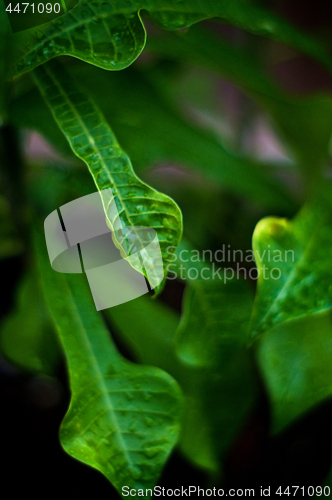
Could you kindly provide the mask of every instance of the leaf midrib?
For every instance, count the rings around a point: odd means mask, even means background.
[[[81,313],[74,299],[72,291],[67,280],[66,282],[72,301],[73,311],[79,325],[79,330],[82,334],[81,337],[86,347],[93,370],[97,375],[96,380],[101,390],[101,394],[103,395],[103,399],[116,433],[123,448],[124,449],[119,451],[122,452],[129,465],[135,465],[132,461],[124,437],[123,437],[116,413],[113,407],[104,378],[103,374],[99,367],[95,353],[85,328]],[[115,358],[114,353],[109,349],[110,353],[109,357],[110,361]],[[86,429],[91,425],[91,421],[89,425]]]
[[[140,242],[141,246],[143,247],[142,242],[138,235],[133,222],[128,211],[125,204],[123,199],[111,174],[100,153],[99,149],[96,145],[95,140],[92,138],[90,133],[81,117],[76,108],[68,97],[61,84],[56,78],[53,72],[44,66],[45,71],[59,91],[74,114],[84,131],[89,143],[94,149],[98,155],[101,164],[107,174],[110,184],[115,187],[117,195],[120,201],[122,209],[125,213],[131,226],[134,230],[136,236]],[[96,109],[93,103],[89,97],[89,100],[93,107],[95,111],[95,113],[99,115],[102,121],[104,121],[111,134],[111,132],[106,121],[103,117],[101,113]],[[83,160],[87,165],[92,176],[96,186],[99,192],[101,192],[89,165],[85,160]],[[112,225],[112,221],[109,218],[106,210],[106,215],[111,225]],[[73,150],[74,154],[76,154],[72,146],[70,141],[70,144]],[[55,117],[56,120],[55,112],[53,113]],[[133,177],[136,177],[132,172]],[[121,219],[119,214],[120,221]]]

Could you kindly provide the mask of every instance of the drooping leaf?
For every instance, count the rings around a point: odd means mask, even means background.
[[[152,488],[157,481],[162,468],[178,438],[181,408],[181,395],[177,384],[169,375],[157,368],[135,365],[125,360],[117,351],[102,319],[101,313],[96,311],[87,283],[83,275],[69,275],[54,272],[49,264],[44,242],[38,236],[37,241],[37,252],[46,299],[55,323],[67,359],[72,397],[71,404],[60,429],[60,440],[65,450],[79,460],[99,470],[110,480],[120,493],[123,486],[139,489]]]
[[[184,392],[185,402],[180,448],[187,458],[196,465],[213,474],[221,474],[223,461],[229,448],[255,401],[256,389],[249,353],[246,348],[246,335],[251,306],[251,295],[242,282],[225,283],[215,280],[190,280],[191,271],[187,277],[187,290],[180,325],[175,337],[175,327],[174,314],[162,305],[143,297],[106,311],[106,313],[117,326],[141,361],[163,367],[178,381]],[[206,263],[194,262],[187,270],[195,267],[207,275]],[[204,351],[201,357],[199,352],[200,348]],[[165,326],[160,333],[161,324]]]
[[[169,0],[162,2],[155,0],[134,0],[126,1],[120,0],[87,2],[87,0],[81,0],[74,8],[59,18],[26,32],[19,32],[15,40],[17,54],[13,62],[13,74],[22,73],[58,55],[72,55],[103,68],[112,70],[126,67],[137,58],[143,48],[145,40],[145,31],[138,14],[141,9],[146,9],[161,26],[168,29],[179,29],[204,19],[219,17],[224,22],[259,35],[266,36],[297,49],[316,59],[331,68],[331,60],[324,46],[310,37],[268,11],[258,6],[253,2],[249,4],[243,0],[224,0],[220,2],[192,0]],[[3,3],[0,8],[5,9]]]
[[[228,281],[226,273],[215,279],[211,277],[205,281],[207,272],[203,270],[203,278],[192,280],[185,297],[184,312],[177,333],[177,346],[179,355],[189,363],[201,365],[216,364],[215,355],[221,364],[225,364],[228,357],[230,348],[237,350],[242,345],[246,336],[252,305],[252,299],[247,287],[241,280]],[[225,360],[220,359],[220,352],[225,352]]]
[[[106,119],[113,126],[115,134],[122,146],[128,153],[137,168],[141,170],[157,163],[166,161],[190,167],[198,175],[204,175],[207,179],[223,188],[244,196],[253,202],[271,210],[276,209],[292,210],[295,206],[289,193],[272,175],[270,166],[258,163],[246,158],[236,156],[227,151],[213,135],[194,126],[182,117],[177,109],[166,102],[145,76],[145,71],[131,68],[122,72],[110,74],[104,71],[90,68],[85,65],[76,65],[72,72],[75,78],[82,82],[86,90],[98,104]],[[53,125],[50,113],[34,89],[11,103],[9,115],[15,125],[35,129],[67,154],[67,149],[62,146],[63,140]],[[108,99],[103,99],[107,92]]]
[[[36,274],[31,271],[24,276],[19,286],[16,305],[13,311],[5,318],[0,326],[0,346],[3,353],[11,362],[26,370],[33,372],[39,372],[50,375],[54,372],[59,356],[59,348],[52,330],[52,323],[45,306],[40,287]]]
[[[279,432],[298,418],[332,395],[332,327],[330,311],[322,311],[314,314],[309,314],[278,325],[267,332],[261,339],[258,350],[258,361],[267,389],[271,403],[272,415],[272,432]]]
[[[332,221],[332,213],[330,204],[322,200],[306,205],[293,221],[277,218],[264,218],[256,226],[253,237],[253,247],[259,275],[258,284],[251,323],[251,337],[255,338],[274,327],[287,321],[302,316],[309,316],[318,312],[331,309],[332,303],[332,272],[331,268],[332,252],[332,238],[330,229]]]
[[[145,44],[145,30],[136,9],[128,10],[124,8],[114,9],[112,1],[97,2],[81,1],[74,8],[55,20],[29,30],[16,33],[12,36],[12,42],[15,49],[10,76],[23,73],[32,69],[57,56],[64,55],[70,55],[102,68],[110,70],[120,70],[130,65],[140,54]],[[0,8],[4,8],[3,3]]]
[[[96,105],[87,95],[79,90],[77,83],[71,79],[63,67],[60,67],[53,61],[36,70],[36,81],[59,126],[67,138],[75,154],[87,164],[96,185],[101,194],[104,189],[111,189],[113,194],[113,200],[109,200],[102,197],[107,220],[112,228],[116,229],[120,219],[122,231],[113,231],[119,246],[127,253],[126,239],[123,235],[127,229],[135,231],[135,227],[141,226],[155,229],[158,236],[161,251],[166,263],[169,256],[166,250],[170,245],[178,246],[182,232],[182,218],[181,211],[173,200],[167,196],[158,192],[140,180],[135,174],[129,158],[119,145],[115,136]],[[149,256],[156,273],[160,273],[158,259],[153,252]],[[144,242],[137,233],[137,240],[142,249],[146,246]]]
[[[213,429],[209,421],[209,413],[205,407],[201,392],[209,393],[214,400],[213,413],[219,402],[219,393],[216,393],[211,385],[210,373],[205,373],[202,369],[188,365],[178,358],[175,351],[174,337],[179,320],[173,311],[161,303],[143,296],[134,300],[104,311],[106,315],[118,329],[122,339],[134,354],[137,361],[164,369],[176,379],[184,392],[184,405],[181,434],[179,445],[181,451],[192,463],[206,471],[214,474],[221,471],[221,458],[216,450],[216,444],[220,442],[214,441],[212,435],[214,431],[218,432],[222,435],[228,432],[216,418],[217,427]],[[220,405],[225,406],[225,401],[221,398]]]
[[[148,38],[147,50],[159,55],[195,65],[220,74],[240,87],[268,111],[284,140],[292,149],[297,156],[306,173],[315,173],[315,166],[322,166],[328,157],[330,140],[332,128],[332,101],[329,95],[317,95],[304,98],[289,94],[278,86],[267,73],[249,53],[215,35],[210,31],[199,26],[193,26],[189,31],[178,33],[166,32]]]

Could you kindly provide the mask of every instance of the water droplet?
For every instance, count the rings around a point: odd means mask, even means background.
[[[55,23],[57,26],[61,26],[63,24],[63,20],[61,19],[57,19],[56,18]]]
[[[128,400],[132,400],[134,397],[132,393],[130,392],[126,392],[126,395]]]
[[[130,424],[129,429],[130,432],[135,432],[136,428],[136,426],[134,422]]]

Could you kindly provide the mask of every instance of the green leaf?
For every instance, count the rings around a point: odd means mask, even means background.
[[[115,230],[113,234],[120,248],[128,255],[126,229],[135,233],[135,243],[143,250],[147,243],[136,230],[134,226],[141,226],[155,229],[158,236],[160,247],[165,263],[170,256],[166,250],[170,245],[177,246],[180,240],[182,232],[182,214],[175,202],[167,196],[158,192],[144,183],[135,175],[129,158],[119,145],[111,129],[96,105],[87,95],[79,90],[75,81],[71,79],[63,68],[52,62],[37,69],[35,74],[38,85],[59,126],[67,138],[75,154],[87,164],[98,190],[112,189],[113,201],[106,196],[102,198],[107,219],[110,225]],[[165,273],[159,266],[159,257],[153,250],[150,255],[152,277]],[[141,263],[137,266],[130,260],[131,265],[140,271]],[[147,272],[147,276],[151,277],[151,273]]]
[[[220,74],[240,87],[268,111],[284,140],[293,150],[307,174],[316,172],[315,166],[322,166],[329,156],[329,146],[332,129],[332,101],[329,95],[317,95],[304,98],[289,94],[279,87],[257,62],[250,53],[226,41],[200,26],[194,26],[186,32],[177,33],[165,32],[148,38],[147,49],[153,53],[175,60],[192,64]]]
[[[15,51],[9,76],[13,76],[29,71],[55,57],[62,55],[70,55],[89,63],[107,70],[120,70],[130,65],[140,54],[145,44],[145,31],[136,8],[126,12],[127,9],[114,9],[111,1],[96,2],[84,1],[78,3],[75,8],[58,18],[35,28],[12,35],[12,41]]]
[[[245,282],[238,280],[229,281],[208,278],[206,266],[203,279],[191,280],[185,294],[181,321],[175,338],[178,354],[185,364],[199,368],[199,375],[194,381],[196,387],[191,387],[189,398],[193,392],[196,396],[196,412],[188,415],[187,429],[185,419],[182,440],[183,449],[190,455],[197,453],[200,446],[205,450],[209,442],[212,449],[214,461],[220,460],[228,449],[252,407],[256,397],[255,380],[249,352],[246,346],[247,331],[252,303],[251,294]],[[206,434],[206,428],[200,429],[202,423],[194,413],[201,413],[210,431]]]
[[[142,296],[125,303],[105,310],[106,317],[120,330],[122,341],[129,345],[130,350],[134,352],[135,359],[141,363],[159,367],[175,376],[175,372],[179,371],[179,363],[174,351],[174,335],[179,322],[179,315],[159,300],[152,300],[147,296]]]
[[[4,5],[3,2],[0,6],[0,127],[7,117],[7,108],[9,100],[9,89],[10,83],[5,81],[7,73],[9,68],[10,62],[13,56],[13,47],[11,43],[10,36],[10,26],[7,17],[6,13],[3,8]]]
[[[3,354],[12,362],[25,370],[52,375],[58,361],[59,355],[59,348],[52,330],[52,323],[46,309],[36,273],[30,271],[23,278],[19,285],[17,295],[16,306],[12,313],[7,316],[2,323],[0,329],[0,344]]]
[[[213,474],[221,474],[222,463],[229,448],[245,419],[252,408],[256,397],[256,386],[249,352],[245,346],[247,329],[251,307],[251,295],[243,282],[233,282],[225,283],[211,280],[205,281],[188,280],[187,288],[180,325],[175,337],[175,314],[162,304],[143,297],[106,311],[107,316],[114,322],[127,342],[137,355],[138,360],[161,367],[169,372],[179,383],[184,392],[185,402],[180,445],[180,449],[191,462]],[[199,357],[199,346],[203,346],[204,356]],[[205,308],[206,302],[210,304]]]
[[[139,170],[160,162],[169,161],[192,168],[198,175],[203,175],[214,184],[244,196],[254,202],[272,210],[283,207],[286,212],[294,208],[294,203],[287,189],[269,174],[270,167],[229,153],[213,135],[196,127],[183,118],[176,107],[169,104],[146,77],[146,72],[132,68],[112,74],[80,64],[75,66],[71,72],[75,78],[81,82],[100,108],[108,122],[112,124],[117,138],[132,159]],[[54,129],[49,112],[33,89],[11,103],[9,112],[10,118],[16,126],[36,129],[62,151],[67,152]]]
[[[326,49],[321,44],[266,10],[244,0],[225,0],[218,2],[211,0],[203,2],[196,0],[169,0],[161,2],[157,0],[119,0],[90,2],[81,0],[76,7],[59,18],[29,31],[19,33],[15,40],[17,55],[13,60],[14,73],[22,73],[58,55],[72,55],[105,69],[122,69],[135,60],[142,50],[145,40],[145,32],[138,13],[141,9],[146,9],[161,26],[168,29],[179,29],[204,19],[219,17],[224,22],[259,35],[266,36],[297,49],[316,59],[331,68],[332,64]]]
[[[175,312],[157,300],[151,300],[145,295],[134,300],[106,310],[105,313],[111,324],[115,324],[123,340],[139,362],[161,368],[171,374],[177,381],[184,392],[184,406],[181,433],[179,445],[181,451],[194,465],[214,474],[220,472],[220,458],[216,452],[215,447],[220,440],[214,441],[212,437],[213,430],[209,421],[209,413],[205,407],[201,397],[203,393],[209,393],[214,400],[213,413],[219,401],[219,394],[212,389],[210,373],[203,373],[202,369],[188,365],[178,358],[175,351],[174,337],[179,320]],[[222,434],[229,432],[217,421],[217,426],[215,430]],[[219,403],[225,406],[225,402],[221,399]]]
[[[221,272],[219,279],[208,278],[208,268],[206,268],[201,279],[192,280],[185,296],[184,303],[184,310],[178,330],[176,339],[179,355],[188,363],[200,365],[209,365],[216,364],[216,358],[222,366],[229,358],[229,351],[238,349],[245,342],[252,305],[252,298],[246,284],[240,280],[227,281],[227,273]],[[220,359],[220,352],[225,354],[225,359]]]
[[[268,331],[261,339],[258,350],[258,361],[267,389],[270,398],[272,410],[272,432],[279,432],[298,418],[328,397],[332,397],[332,335],[331,312],[321,311],[321,312],[301,317],[291,321],[287,321]]]
[[[87,283],[83,275],[73,275],[57,273],[52,270],[49,263],[44,242],[38,236],[37,243],[37,251],[46,299],[57,328],[67,360],[72,396],[70,407],[61,426],[60,439],[65,450],[74,457],[102,472],[120,492],[123,486],[139,489],[152,488],[158,479],[163,466],[178,438],[181,403],[181,395],[177,384],[168,374],[156,368],[136,365],[125,360],[117,351],[104,324],[101,314],[96,311]]]
[[[329,202],[319,201],[306,205],[293,221],[277,218],[266,218],[261,220],[256,227],[253,236],[253,247],[259,275],[257,290],[251,323],[251,336],[255,338],[273,327],[292,319],[302,316],[309,316],[317,312],[331,309],[332,303],[332,273],[330,263],[332,259],[332,235],[331,231],[332,215],[331,207]],[[323,201],[323,192],[321,196]]]

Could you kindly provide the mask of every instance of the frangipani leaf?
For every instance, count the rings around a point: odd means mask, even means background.
[[[71,275],[54,272],[49,263],[44,242],[38,236],[37,241],[37,252],[47,303],[54,320],[67,359],[72,397],[71,404],[60,429],[60,440],[65,450],[75,458],[99,470],[110,480],[121,494],[123,485],[138,489],[152,488],[158,479],[162,468],[178,438],[181,412],[181,395],[178,385],[169,375],[157,368],[135,365],[125,360],[117,351],[104,324],[101,314],[96,310],[84,275]]]
[[[110,202],[102,196],[105,211],[108,223],[114,230],[113,235],[119,247],[128,256],[127,241],[127,235],[123,236],[126,230],[133,230],[136,236],[136,244],[141,244],[141,249],[145,249],[145,243],[135,229],[137,226],[155,229],[158,236],[161,251],[166,265],[169,255],[165,250],[171,245],[177,246],[180,240],[182,232],[182,214],[175,202],[167,196],[155,190],[143,182],[135,175],[129,158],[119,145],[111,129],[96,105],[87,95],[80,91],[75,80],[71,79],[63,67],[58,67],[57,62],[53,61],[37,69],[35,74],[37,83],[59,126],[67,138],[75,154],[87,164],[98,190],[103,194],[103,189],[112,190],[113,198]],[[152,260],[152,269],[155,263],[155,273],[160,274],[160,268],[158,256],[152,251],[149,256]],[[119,220],[122,229],[117,231]],[[165,271],[161,270],[162,276]]]
[[[330,202],[318,201],[305,206],[293,221],[271,217],[263,219],[257,224],[253,236],[253,247],[257,266],[259,274],[258,285],[251,323],[251,336],[255,338],[274,327],[287,321],[302,316],[309,316],[318,312],[331,309],[332,303],[332,237],[330,228],[332,223],[332,212]]]
[[[145,31],[139,17],[139,10],[146,9],[160,25],[168,29],[179,29],[204,19],[219,17],[224,22],[259,35],[266,36],[300,50],[331,68],[332,64],[326,49],[321,44],[266,10],[242,0],[225,0],[217,2],[210,0],[203,2],[196,0],[169,0],[161,2],[157,0],[115,0],[93,1],[81,0],[74,8],[59,18],[28,32],[22,32],[14,39],[17,49],[17,55],[13,63],[13,74],[25,72],[58,55],[72,55],[103,68],[111,70],[124,68],[136,59],[143,48],[145,40]]]

